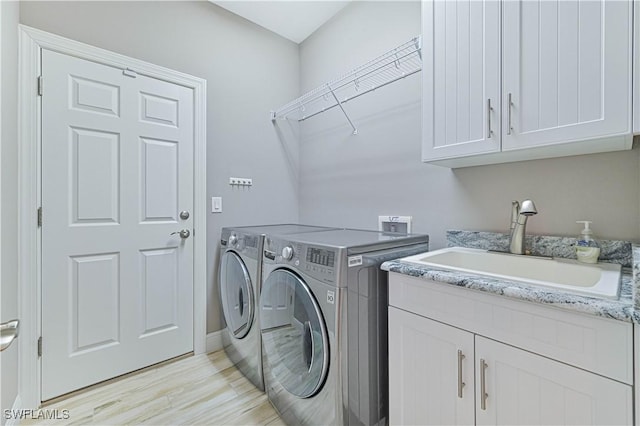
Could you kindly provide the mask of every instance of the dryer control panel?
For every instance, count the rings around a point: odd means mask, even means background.
[[[283,241],[273,238],[268,237],[265,243],[264,250],[264,256],[265,262],[271,262],[290,266],[296,269],[300,272],[311,276],[323,282],[330,283],[334,283],[336,279],[336,269],[338,261],[338,254],[335,249],[320,247],[289,241]]]

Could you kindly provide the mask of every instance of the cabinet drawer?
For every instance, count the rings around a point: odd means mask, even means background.
[[[560,309],[483,293],[450,285],[390,272],[389,283],[389,305],[429,318],[569,364],[633,385],[632,334],[632,324],[584,314],[565,311]]]

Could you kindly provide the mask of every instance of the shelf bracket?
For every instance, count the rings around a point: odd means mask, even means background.
[[[339,106],[353,130],[353,135],[357,135],[358,134],[358,130],[357,129],[350,118],[348,114],[344,108],[342,104],[338,98],[335,94],[333,89],[331,88],[329,84],[327,84],[327,87],[337,104]]]

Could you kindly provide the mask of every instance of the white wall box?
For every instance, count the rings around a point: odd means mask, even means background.
[[[512,1],[424,0],[422,4],[423,54],[423,161],[449,167],[459,167],[630,149],[632,142],[632,3],[627,1]]]
[[[389,300],[389,334],[390,424],[608,424],[631,424],[633,420],[632,324],[497,297],[391,272]]]

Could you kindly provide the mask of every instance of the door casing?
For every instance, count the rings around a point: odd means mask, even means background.
[[[38,94],[38,77],[41,73],[41,50],[45,49],[118,68],[132,70],[136,73],[191,88],[194,94],[194,315],[194,354],[206,352],[206,137],[206,80],[79,42],[26,26],[19,25],[19,71],[18,118],[19,162],[18,185],[19,191],[18,214],[19,242],[18,246],[20,298],[19,309],[22,320],[20,345],[19,390],[22,408],[37,408],[41,402],[41,372],[37,341],[41,331],[41,229],[37,225],[37,210],[41,205],[41,98]],[[42,85],[46,93],[46,81]]]

